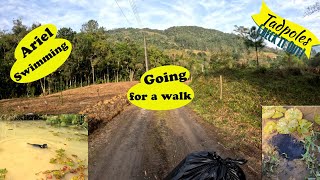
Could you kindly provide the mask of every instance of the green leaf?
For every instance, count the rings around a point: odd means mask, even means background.
[[[310,132],[309,128],[312,126],[312,123],[307,120],[303,119],[299,120],[298,119],[299,125],[297,128],[297,132],[301,134],[306,134]]]
[[[290,120],[288,120],[288,128],[291,133],[295,131],[297,129],[298,125],[299,125],[298,120],[294,119]]]
[[[57,159],[55,158],[51,158],[49,162],[49,163],[56,164],[57,163]]]
[[[314,119],[315,122],[319,125],[320,125],[320,114],[315,114]]]
[[[281,134],[289,134],[295,131],[298,126],[299,125],[297,120],[295,119],[290,120],[285,118],[282,118],[278,121],[277,126],[277,131]]]
[[[275,110],[279,112],[284,113],[286,112],[286,109],[281,106],[277,106],[276,105]]]
[[[283,113],[276,111],[272,117],[274,119],[275,119],[279,118],[283,116]]]
[[[264,111],[262,115],[262,119],[267,119],[272,117],[275,113],[275,109],[268,109]]]
[[[277,124],[277,131],[281,134],[289,134],[290,132],[288,126],[288,120],[284,118],[283,118],[279,120]]]
[[[277,126],[275,122],[271,121],[267,122],[263,129],[263,133],[268,134],[273,133],[276,129]]]
[[[292,108],[290,109],[285,112],[285,118],[288,119],[293,119],[298,120],[302,119],[303,115],[301,111],[298,109],[296,108]]]

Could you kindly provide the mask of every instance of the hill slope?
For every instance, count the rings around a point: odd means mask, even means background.
[[[137,83],[136,81],[134,82],[106,83],[105,84],[93,85],[72,89],[67,90],[57,93],[51,94],[46,96],[42,96],[29,98],[22,98],[6,99],[0,100],[0,114],[24,114],[28,113],[43,114],[55,114],[74,113],[78,113],[82,110],[89,106],[93,106],[100,101],[108,100],[117,95],[121,94],[125,94],[131,87]]]
[[[144,29],[126,28],[122,28],[108,31],[109,36],[111,41],[121,41],[130,40],[143,44],[143,33],[147,34],[146,35],[148,45],[153,45],[158,47],[162,49],[186,49],[201,50],[205,51],[210,50],[220,50],[226,48],[230,48],[239,50],[243,47],[244,49],[242,40],[237,36],[233,34],[225,33],[217,30],[211,29],[206,29],[201,27],[193,26],[180,26],[176,27],[172,27],[165,30]]]

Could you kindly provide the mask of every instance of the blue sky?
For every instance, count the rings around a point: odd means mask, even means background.
[[[30,26],[34,21],[42,24],[51,23],[55,24],[58,28],[65,27],[71,27],[74,31],[79,31],[82,24],[91,19],[97,20],[100,26],[110,29],[125,27],[140,27],[135,19],[130,5],[129,0],[117,0],[123,11],[131,23],[128,23],[118,7],[115,0],[62,0],[1,0],[0,5],[0,30],[10,30],[12,26],[12,19],[22,18],[24,25]],[[260,12],[261,0],[198,0],[194,1],[186,0],[132,0],[136,4],[142,23],[142,27],[146,27],[154,29],[165,29],[173,26],[192,25],[219,30],[225,32],[231,33],[236,25],[250,26],[254,25],[251,15]],[[312,31],[318,37],[320,37],[320,25],[319,21],[320,13],[316,13],[310,16],[304,17],[304,11],[306,7],[314,3],[317,0],[289,0],[283,1],[269,0],[265,0],[270,9],[284,18],[288,19],[301,25]]]

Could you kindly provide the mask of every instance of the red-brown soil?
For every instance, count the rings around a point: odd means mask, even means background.
[[[8,99],[0,100],[0,114],[24,114],[28,113],[43,114],[55,114],[74,113],[78,113],[82,110],[86,108],[94,105],[100,101],[108,100],[117,95],[125,93],[129,90],[129,88],[139,82],[136,81],[134,82],[106,83],[104,84],[92,85],[84,87],[66,90],[62,92],[33,98],[20,98]]]

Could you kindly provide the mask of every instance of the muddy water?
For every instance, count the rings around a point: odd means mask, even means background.
[[[66,154],[70,156],[73,154],[77,156],[84,161],[87,167],[88,161],[88,144],[86,138],[87,132],[88,131],[70,128],[57,128],[45,124],[45,121],[15,121],[11,122],[7,121],[0,121],[0,169],[5,168],[9,171],[6,176],[6,180],[19,180],[23,179],[27,180],[46,179],[44,174],[38,172],[49,170],[60,169],[62,165],[57,165],[49,163],[50,159],[55,157],[56,153],[55,151],[61,148],[65,150]],[[37,148],[27,144],[28,143],[43,144],[48,144],[48,149]],[[65,179],[71,179],[73,176],[66,176]]]

